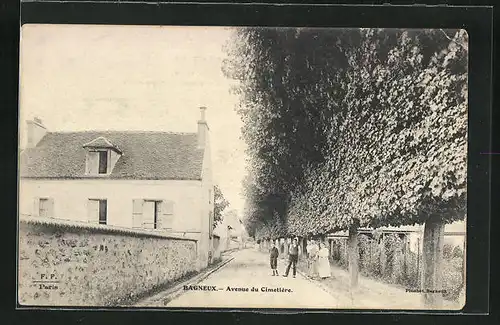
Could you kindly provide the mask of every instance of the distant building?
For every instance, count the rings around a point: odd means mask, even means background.
[[[424,226],[422,225],[416,225],[412,226],[390,227],[381,227],[376,230],[383,235],[390,234],[396,234],[405,239],[408,245],[408,249],[413,252],[422,251],[422,246]],[[458,246],[463,249],[466,237],[466,221],[457,221],[452,223],[445,225],[444,239],[444,243],[453,246],[453,247]],[[332,239],[335,238],[347,238],[348,234],[347,231],[341,231],[329,235],[328,238]],[[371,234],[375,231],[372,229],[362,228],[358,230],[360,234]]]
[[[210,150],[209,130],[205,117],[205,108],[201,108],[201,118],[198,122],[198,133],[116,131],[48,132],[40,119],[27,122],[27,147],[20,153],[20,186],[19,209],[21,215],[39,218],[55,218],[133,228],[149,229],[153,231],[162,231],[196,239],[198,243],[199,268],[207,267],[212,234],[214,199]]]
[[[244,227],[235,210],[230,210],[224,214],[223,219],[220,224],[218,224],[214,231],[214,234],[219,237],[219,244],[218,248],[220,252],[232,249],[239,248],[243,248]]]

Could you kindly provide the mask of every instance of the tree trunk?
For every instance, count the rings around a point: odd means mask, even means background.
[[[404,279],[406,272],[406,237],[407,236],[403,235],[403,239],[401,253],[402,262],[401,267],[402,267],[401,271],[401,275]]]
[[[349,256],[348,247],[348,238],[347,240],[343,240],[343,251],[344,249],[343,256],[343,261],[346,263],[343,265],[348,265]]]
[[[296,237],[298,238],[297,241],[298,254],[298,258],[301,258],[302,252],[301,237]]]
[[[381,234],[380,243],[379,245],[380,249],[380,274],[383,278],[385,276],[387,259],[385,248],[384,234]]]
[[[350,226],[349,231],[348,239],[349,249],[349,264],[350,280],[350,284],[351,288],[356,288],[358,284],[359,270],[358,262],[359,256],[358,240],[358,236],[357,231],[359,227],[359,221],[354,219],[354,223]]]
[[[420,238],[418,238],[417,241],[417,256],[416,254],[417,260],[417,277],[418,281],[417,286],[420,287],[421,287],[421,274],[420,259],[421,253],[420,242]]]
[[[307,259],[308,258],[307,245],[307,239],[304,237],[302,241],[302,246],[303,258]]]
[[[422,270],[422,294],[425,307],[432,308],[438,308],[442,306],[443,300],[443,294],[440,292],[435,292],[442,290],[442,270],[443,250],[444,230],[445,224],[441,221],[431,218],[425,223],[424,230],[423,247]]]

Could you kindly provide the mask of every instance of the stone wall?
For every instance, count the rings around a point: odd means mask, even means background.
[[[138,296],[163,286],[196,270],[197,244],[194,240],[169,236],[160,232],[143,231],[99,225],[82,224],[59,221],[35,220],[21,220],[19,224],[18,303],[24,306],[107,306],[123,304]]]

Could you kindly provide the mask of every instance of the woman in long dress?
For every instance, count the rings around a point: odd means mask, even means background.
[[[311,262],[310,256],[311,254],[311,247],[312,242],[309,240],[307,241],[306,250],[306,254],[307,262],[308,272],[310,272]]]
[[[331,269],[329,259],[329,251],[327,247],[324,243],[320,243],[320,248],[318,254],[318,270],[320,278],[327,278],[331,276]]]
[[[309,269],[309,276],[312,278],[318,276],[318,256],[319,248],[315,241],[311,241],[309,245],[308,246]]]

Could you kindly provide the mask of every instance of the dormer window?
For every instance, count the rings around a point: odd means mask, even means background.
[[[99,151],[99,174],[107,174],[108,172],[108,152],[106,151]]]
[[[86,175],[104,175],[109,174],[110,169],[109,162],[110,150],[104,149],[95,149],[91,148],[93,149],[88,149],[86,156]]]
[[[99,137],[88,143],[83,146],[87,151],[86,158],[86,175],[101,175],[103,176],[111,174],[114,166],[123,153],[121,151],[118,147],[113,144],[107,139],[103,137]]]

